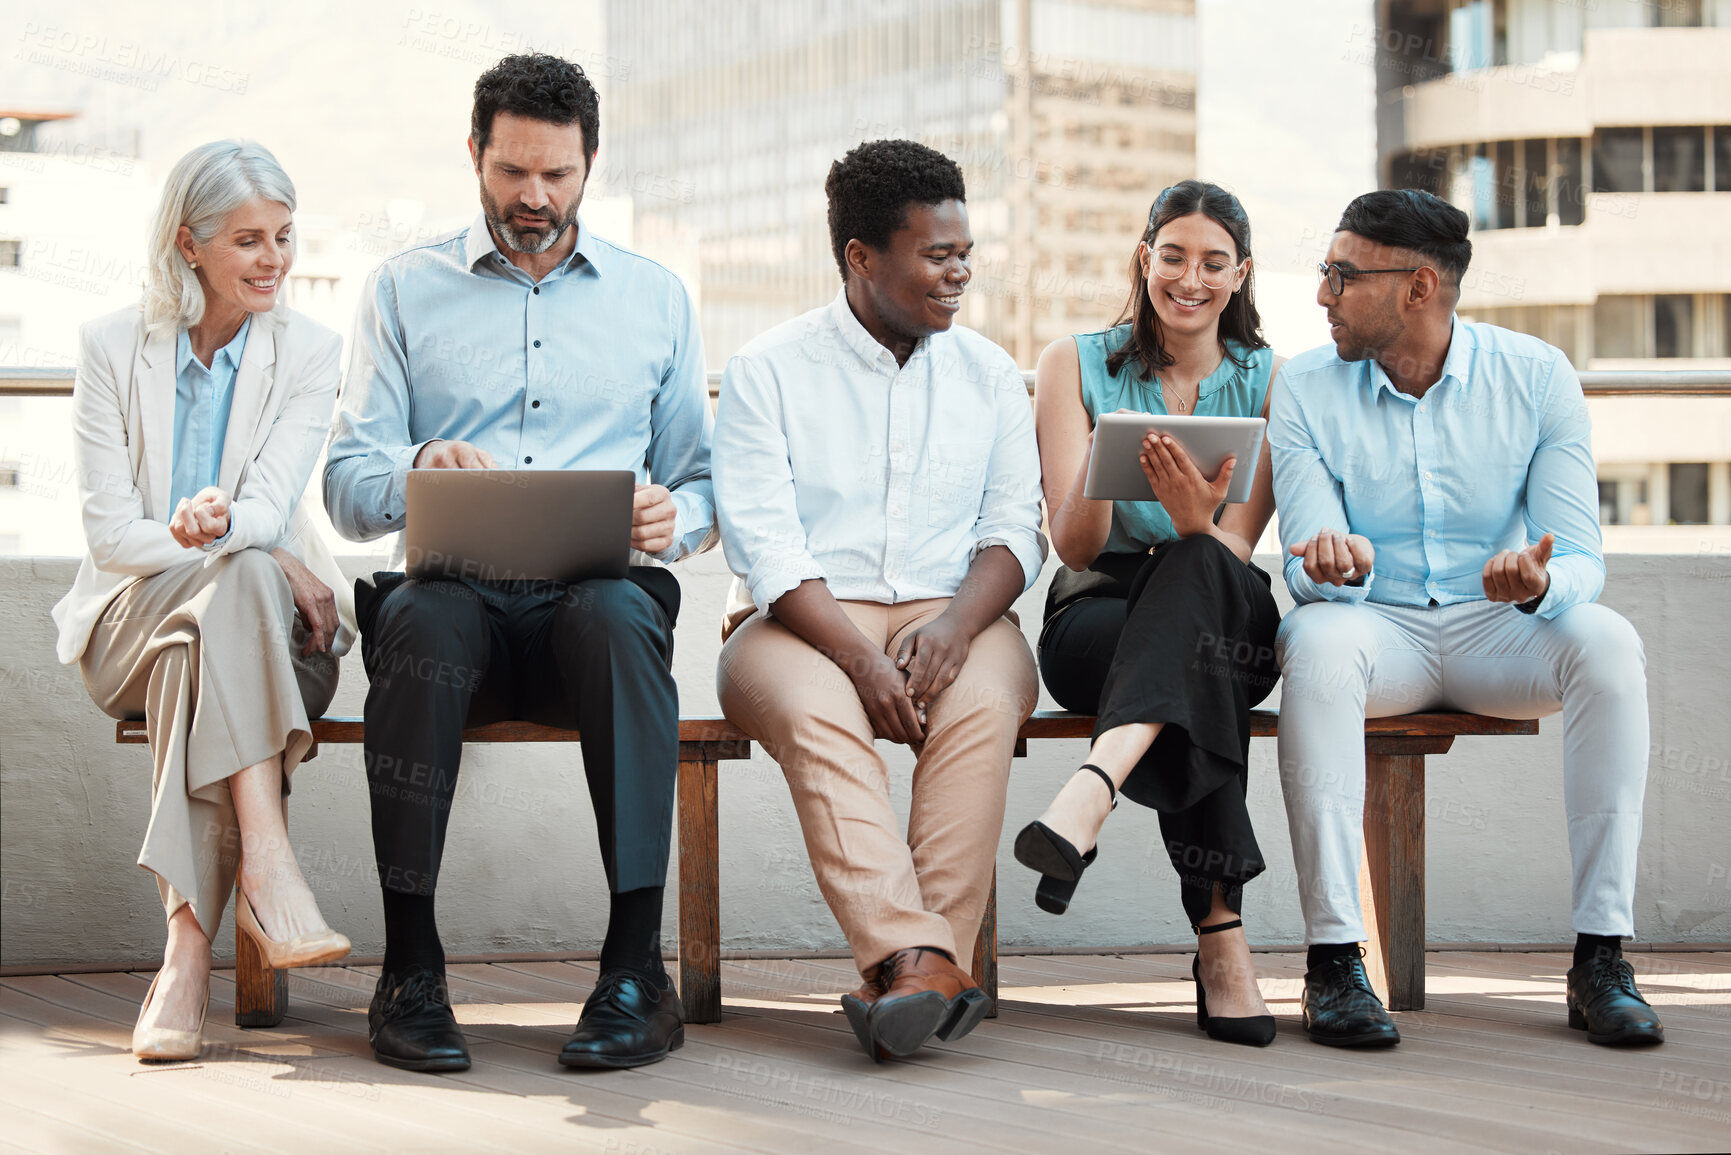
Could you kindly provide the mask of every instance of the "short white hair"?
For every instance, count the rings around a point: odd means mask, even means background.
[[[253,199],[262,198],[283,204],[292,214],[296,205],[294,186],[271,152],[257,142],[222,140],[196,147],[179,159],[169,174],[150,230],[147,280],[142,304],[148,329],[172,324],[183,328],[198,324],[206,306],[201,284],[177,246],[179,228],[188,227],[196,244],[205,245],[216,235],[230,214]]]

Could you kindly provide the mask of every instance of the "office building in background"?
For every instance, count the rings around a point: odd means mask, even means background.
[[[1731,87],[1723,81],[1731,58],[1731,0],[1377,0],[1374,51],[1377,82],[1379,175],[1384,187],[1420,187],[1446,197],[1473,216],[1474,259],[1460,299],[1461,315],[1531,333],[1561,347],[1580,369],[1731,369]],[[1606,525],[1725,525],[1731,522],[1731,400],[1641,397],[1592,399],[1602,518]]]
[[[823,182],[832,162],[861,141],[889,137],[915,138],[954,157],[965,170],[976,250],[962,321],[1000,342],[1028,367],[1050,339],[1111,323],[1125,300],[1128,260],[1157,191],[1195,173],[1196,22],[1194,0],[887,0],[867,5],[780,0],[740,7],[737,20],[715,21],[703,0],[610,0],[605,11],[609,57],[630,63],[611,78],[595,180],[608,192],[632,197],[636,247],[676,268],[699,295],[707,357],[716,366],[757,333],[834,295],[839,280],[828,237]]]

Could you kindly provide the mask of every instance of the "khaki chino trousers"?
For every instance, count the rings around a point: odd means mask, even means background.
[[[844,934],[862,976],[872,978],[883,959],[903,948],[926,946],[946,950],[967,970],[991,887],[1016,734],[1038,701],[1035,661],[1018,627],[1002,618],[977,635],[956,681],[931,703],[913,774],[911,807],[905,839],[890,796],[888,765],[875,749],[872,727],[848,674],[789,629],[760,611],[738,626],[721,650],[717,691],[725,715],[764,746],[786,775],[818,885]],[[840,607],[872,644],[893,657],[909,633],[941,614],[950,599],[928,599],[892,605],[843,601]]]
[[[264,550],[244,549],[205,565],[201,557],[126,586],[110,603],[94,627],[79,667],[95,705],[114,718],[145,718],[154,766],[151,817],[137,863],[155,873],[166,916],[190,902],[206,938],[214,939],[244,851],[227,780],[236,772],[282,753],[285,794],[290,774],[312,747],[308,717],[321,715],[335,693],[339,663],[329,652],[299,657],[308,635],[298,621],[288,582],[277,562]]]

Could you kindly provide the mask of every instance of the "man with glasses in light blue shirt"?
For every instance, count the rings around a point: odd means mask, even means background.
[[[1310,953],[1302,1008],[1312,1040],[1335,1046],[1392,1046],[1399,1033],[1364,976],[1357,885],[1365,788],[1363,718],[1439,709],[1527,719],[1563,711],[1565,804],[1573,866],[1574,965],[1566,977],[1569,1023],[1606,1045],[1656,1044],[1664,1033],[1621,954],[1620,939],[1630,935],[1649,732],[1642,643],[1626,619],[1596,603],[1604,578],[1589,420],[1579,379],[1562,352],[1535,338],[1459,319],[1453,311],[1471,252],[1466,214],[1427,192],[1389,189],[1360,196],[1346,209],[1322,266],[1318,302],[1327,310],[1333,343],[1291,359],[1275,383],[1269,432],[1287,584],[1299,606],[1281,625],[1278,646],[1284,676],[1278,753]]]
[[[638,477],[631,543],[638,553],[667,563],[705,547],[714,532],[710,458],[712,426],[697,315],[685,290],[668,269],[592,235],[576,215],[599,136],[598,96],[581,68],[555,57],[531,53],[501,59],[476,85],[469,150],[480,185],[481,213],[469,228],[388,259],[366,286],[325,475],[325,500],[339,531],[365,541],[402,528],[410,468],[631,469]],[[639,564],[623,579],[571,583],[405,580],[397,573],[356,594],[369,679],[365,741],[375,850],[384,898],[386,953],[369,1017],[369,1038],[378,1061],[416,1071],[462,1070],[470,1057],[450,1008],[433,900],[466,726],[513,718],[578,729],[611,901],[597,984],[558,1059],[567,1066],[617,1068],[658,1061],[684,1040],[679,1004],[660,957],[660,934],[677,761],[677,697],[670,666],[680,587],[668,570]],[[534,510],[550,523],[584,516],[582,509]],[[525,860],[525,885],[557,885]]]

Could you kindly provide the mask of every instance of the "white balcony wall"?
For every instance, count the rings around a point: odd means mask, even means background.
[[[113,744],[113,723],[89,703],[76,671],[54,664],[49,608],[73,579],[69,559],[0,559],[0,962],[145,961],[160,956],[164,927],[152,877],[134,865],[147,816],[150,764],[146,748]],[[1731,715],[1724,709],[1731,617],[1721,611],[1731,582],[1731,551],[1691,534],[1672,556],[1612,556],[1604,602],[1629,616],[1645,642],[1653,730],[1635,922],[1643,940],[1721,943],[1731,937],[1731,896],[1725,831],[1731,819]],[[605,930],[607,905],[579,752],[574,745],[472,747],[466,752],[440,886],[440,926],[449,952],[594,950]],[[1562,804],[1562,722],[1553,716],[1536,737],[1466,738],[1427,762],[1428,939],[1447,942],[1557,942],[1570,940],[1568,850]],[[1002,940],[1009,948],[1183,943],[1191,938],[1153,814],[1137,806],[1120,807],[1103,833],[1101,856],[1066,917],[1052,918],[1032,906],[1033,878],[1009,854],[1014,829],[1037,815],[1083,757],[1084,742],[1040,742],[1014,768],[998,867]],[[819,950],[843,944],[814,884],[785,784],[776,765],[760,753],[749,762],[723,764],[720,791],[721,933],[726,948]],[[330,746],[296,773],[289,826],[305,871],[331,923],[353,937],[358,956],[381,953],[382,921],[372,863],[366,785],[358,746]],[[1254,943],[1298,944],[1302,928],[1272,741],[1252,743],[1249,802],[1269,871],[1246,890],[1246,920]],[[728,581],[718,552],[679,567],[685,598],[674,659],[685,714],[713,713],[719,618]],[[332,713],[360,714],[366,678],[351,654]],[[887,744],[896,803],[906,814],[909,757]],[[1031,644],[1037,634],[1045,581],[1016,606]],[[665,935],[673,944],[676,903],[669,901]],[[217,949],[233,950],[227,923]]]
[[[1416,150],[1466,142],[1592,135],[1595,125],[1731,124],[1731,27],[1666,29],[1596,29],[1587,31],[1578,65],[1568,56],[1545,57],[1506,66],[1455,73],[1408,89],[1403,99],[1406,147]]]

